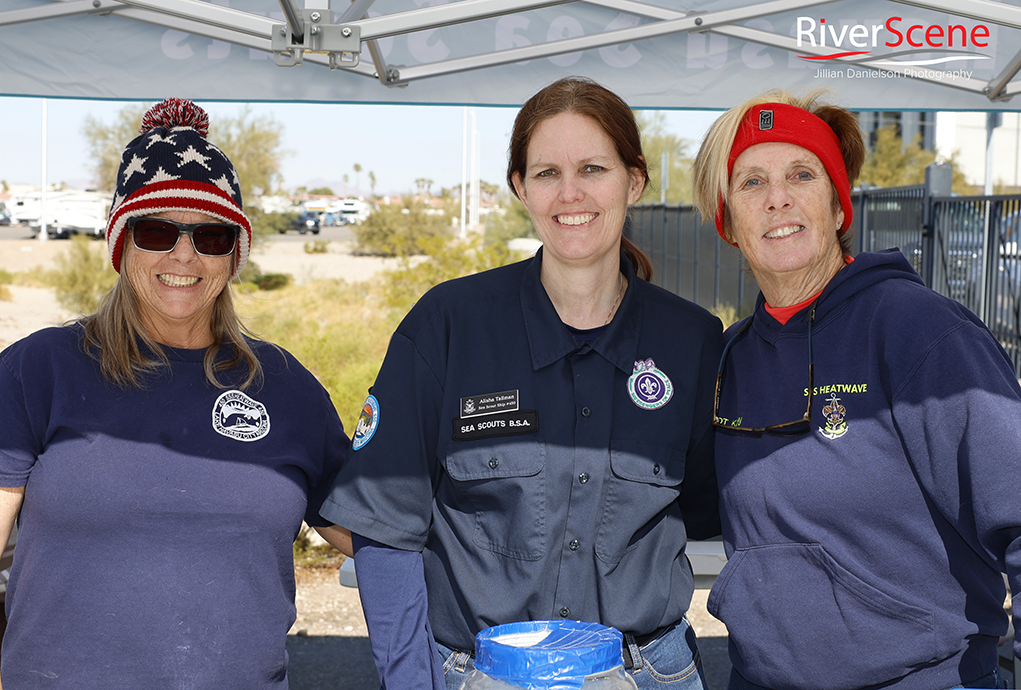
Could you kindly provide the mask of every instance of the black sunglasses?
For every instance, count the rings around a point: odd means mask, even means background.
[[[240,228],[235,225],[216,223],[185,224],[158,218],[144,218],[134,217],[127,220],[127,226],[132,232],[133,245],[137,248],[146,252],[165,253],[173,251],[183,234],[190,235],[196,254],[212,257],[221,257],[231,255],[235,248]]]
[[[732,424],[719,416],[719,407],[725,361],[731,347],[738,338],[745,332],[752,322],[752,318],[748,319],[726,345],[722,354],[718,371],[713,412],[713,425],[728,432],[759,437],[764,433],[785,437],[802,435],[810,431],[814,381],[814,358],[812,346],[812,325],[814,321],[817,299],[811,306],[808,318],[807,337],[809,358],[808,375],[808,406],[802,418],[794,421],[762,427],[744,427]]]

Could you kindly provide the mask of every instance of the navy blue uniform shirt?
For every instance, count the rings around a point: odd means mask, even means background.
[[[643,635],[680,619],[689,605],[694,583],[685,551],[687,534],[699,539],[719,533],[711,412],[716,368],[722,347],[721,323],[707,311],[638,278],[625,258],[620,267],[630,283],[614,320],[593,344],[579,344],[559,318],[540,281],[541,252],[534,259],[438,285],[421,299],[395,332],[357,432],[354,451],[321,511],[324,518],[396,549],[423,550],[432,627],[437,640],[454,648],[473,649],[476,632],[495,624],[526,619],[574,619],[599,622]]]

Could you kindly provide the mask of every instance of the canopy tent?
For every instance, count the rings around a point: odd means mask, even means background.
[[[773,86],[798,91],[829,86],[844,104],[860,110],[1017,110],[1021,83],[1021,0],[877,0],[826,2],[815,0],[708,0],[685,12],[666,0],[457,0],[332,0],[246,0],[229,7],[228,0],[3,0],[0,16],[0,95],[155,101],[171,95],[201,100],[423,104],[518,105],[543,85],[562,75],[583,74],[603,83],[638,108],[723,109]]]

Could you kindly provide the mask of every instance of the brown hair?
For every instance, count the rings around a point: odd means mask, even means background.
[[[731,150],[740,125],[748,111],[757,105],[768,103],[781,103],[803,109],[822,119],[836,133],[851,189],[859,173],[867,153],[857,118],[854,113],[842,107],[822,102],[826,90],[815,90],[803,96],[797,96],[782,90],[772,90],[748,100],[730,109],[714,122],[703,141],[695,160],[693,176],[694,204],[704,221],[710,223],[715,219],[721,197],[725,205],[729,198],[729,180],[728,163]],[[850,255],[850,232],[844,232],[840,237],[840,245],[845,255]],[[724,226],[729,236],[729,214],[725,214]],[[839,200],[834,189],[834,205],[839,208]]]
[[[649,183],[649,173],[642,151],[640,134],[631,109],[620,97],[590,79],[575,76],[561,79],[540,90],[524,104],[516,117],[509,145],[507,180],[512,192],[517,196],[514,181],[515,174],[524,180],[527,167],[527,149],[534,131],[542,122],[561,113],[567,112],[587,116],[599,124],[613,142],[621,160],[629,171],[638,170],[646,187]],[[653,271],[650,259],[631,240],[621,235],[621,250],[632,264],[637,275],[644,280],[651,280]]]
[[[99,361],[103,379],[122,387],[144,388],[144,375],[170,363],[160,346],[146,330],[139,315],[138,297],[125,273],[121,273],[113,289],[103,298],[97,311],[78,320],[83,327],[83,349]],[[262,366],[245,337],[246,332],[234,308],[231,288],[229,282],[215,299],[210,323],[215,341],[205,350],[204,368],[207,381],[217,388],[235,387],[243,391],[262,380]],[[217,380],[217,372],[232,370],[243,364],[247,366],[247,374],[244,380],[226,385]],[[217,357],[222,346],[227,346],[232,355],[218,362]]]

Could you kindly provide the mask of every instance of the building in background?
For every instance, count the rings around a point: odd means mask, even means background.
[[[874,146],[878,130],[884,127],[895,126],[905,146],[913,144],[917,138],[922,148],[928,150],[933,150],[936,145],[936,113],[925,111],[858,111],[859,124],[865,136],[867,148],[871,151]]]
[[[985,182],[987,139],[987,113],[957,112],[938,112],[936,116],[936,145],[939,152],[947,156],[956,151],[956,162],[970,184],[982,187]],[[1021,113],[1003,112],[1000,125],[993,130],[992,149],[992,181],[995,191],[1014,193],[1021,191]]]
[[[889,126],[895,127],[905,147],[917,142],[924,149],[937,152],[943,159],[955,154],[955,163],[965,176],[967,183],[980,189],[985,185],[987,141],[987,114],[982,112],[918,111],[859,111],[858,117],[869,151],[873,149],[879,129]],[[994,189],[1006,193],[1021,193],[1021,112],[1002,112],[999,125],[993,130],[991,179]]]

